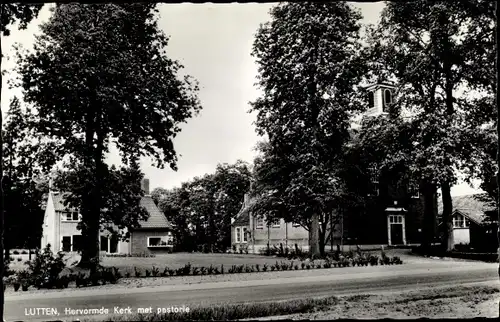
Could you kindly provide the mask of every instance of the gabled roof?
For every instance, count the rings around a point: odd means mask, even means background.
[[[495,207],[491,205],[484,201],[486,196],[485,194],[474,194],[468,195],[456,196],[452,197],[453,210],[452,211],[453,213],[457,212],[463,215],[472,221],[478,224],[482,223],[486,218],[487,220],[486,212],[495,210]],[[443,210],[442,200],[438,200],[438,213],[441,217]]]
[[[141,197],[140,204],[143,208],[144,207],[149,214],[149,218],[147,220],[139,222],[140,226],[139,230],[140,229],[168,228],[172,228],[171,224],[166,218],[159,208],[155,204],[151,196],[148,195]],[[55,211],[68,211],[69,209],[63,205],[64,197],[68,193],[54,192],[50,192],[53,202]]]
[[[141,198],[140,205],[144,207],[149,214],[149,218],[145,221],[139,221],[140,228],[144,229],[159,228],[172,228],[171,224],[166,218],[162,211],[157,207],[153,200],[151,196],[144,196]]]
[[[366,90],[371,90],[376,89],[380,87],[387,88],[395,89],[396,88],[395,84],[388,82],[377,82],[379,83],[374,83],[363,86],[363,89]]]
[[[232,224],[232,226],[248,226],[250,223],[250,207],[256,202],[256,198],[252,198],[247,195],[243,204],[242,207],[238,213],[235,217],[235,221]]]
[[[52,198],[55,211],[75,211],[75,209],[68,209],[66,206],[65,207],[63,202],[66,195],[69,195],[66,193],[54,192],[50,192]]]

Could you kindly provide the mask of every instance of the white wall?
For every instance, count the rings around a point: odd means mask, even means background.
[[[51,250],[54,251],[55,242],[56,238],[55,233],[55,213],[53,200],[52,193],[49,193],[45,211],[42,232],[41,249],[45,248],[47,244],[51,244]]]

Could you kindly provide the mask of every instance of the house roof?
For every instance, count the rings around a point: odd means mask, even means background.
[[[458,212],[466,217],[472,221],[479,224],[483,222],[487,217],[485,212],[494,210],[496,209],[485,201],[485,194],[471,194],[473,195],[453,196],[452,199],[453,208],[452,212]],[[442,214],[443,210],[442,200],[438,200],[438,213],[440,217]]]
[[[145,229],[156,228],[172,228],[171,223],[167,220],[165,216],[156,205],[153,200],[151,196],[148,195],[141,198],[140,205],[146,209],[150,216],[147,220],[139,222],[141,228]]]
[[[140,204],[143,208],[144,207],[149,214],[149,218],[144,221],[139,221],[140,229],[168,228],[172,228],[171,224],[160,210],[156,205],[153,200],[151,196],[148,195],[141,197]],[[52,197],[55,211],[68,211],[68,208],[64,206],[63,201],[64,201],[64,197],[68,193],[64,193],[51,192]]]
[[[235,220],[232,224],[232,226],[245,226],[249,225],[250,221],[250,207],[256,202],[256,198],[252,198],[247,196],[245,196],[245,200],[240,211],[238,213],[235,218]]]
[[[69,208],[64,205],[64,198],[69,194],[65,193],[55,192],[50,192],[50,193],[52,196],[53,203],[54,205],[54,209],[57,211],[67,211],[72,210],[72,211],[76,210],[74,208],[68,209]]]

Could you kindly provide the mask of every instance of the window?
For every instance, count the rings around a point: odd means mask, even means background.
[[[243,239],[243,243],[247,243],[248,241],[248,232],[246,227],[243,227],[242,229]]]
[[[79,215],[77,211],[73,211],[71,212],[65,212],[63,217],[65,221],[79,221]]]
[[[374,99],[374,95],[373,91],[370,91],[368,94],[368,100],[369,108],[373,108],[375,105]]]
[[[108,250],[108,238],[107,238],[104,236],[100,236],[100,251],[104,251],[107,252]]]
[[[71,250],[71,236],[63,236],[62,239],[62,251],[66,252],[70,252]]]
[[[464,216],[463,216],[459,214],[455,214],[453,217],[453,228],[464,228],[465,226],[465,221]]]
[[[418,198],[420,197],[419,193],[419,189],[418,185],[414,182],[410,182],[408,186],[408,195],[412,198]]]
[[[82,251],[83,247],[83,236],[81,235],[73,235],[72,238],[72,250],[75,251]]]
[[[260,217],[257,217],[256,220],[256,229],[263,229],[264,227],[264,218]]]
[[[281,220],[279,219],[274,219],[271,223],[272,228],[280,228],[280,224]]]
[[[386,106],[390,105],[391,103],[392,105],[392,95],[391,90],[387,89],[385,89],[384,94],[384,98]]]
[[[400,215],[390,215],[389,218],[389,222],[392,224],[398,224],[403,222],[403,217]]]
[[[167,247],[172,246],[173,242],[171,234],[166,236],[160,236],[148,237],[148,247]]]
[[[236,230],[236,241],[237,243],[241,242],[241,231],[240,227],[237,227]]]

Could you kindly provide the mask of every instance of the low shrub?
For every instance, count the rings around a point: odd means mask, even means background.
[[[12,254],[17,255],[21,254],[20,253],[18,250],[14,250],[12,253]]]
[[[29,253],[29,252],[25,250],[24,250],[20,253],[24,255],[30,254]]]
[[[17,259],[18,262],[21,262],[22,260],[21,256],[20,258],[19,256]]]
[[[160,276],[160,272],[158,268],[154,266],[153,265],[151,273],[153,277],[157,277]]]
[[[134,273],[135,277],[139,277],[141,276],[141,272],[138,268],[134,266]]]

